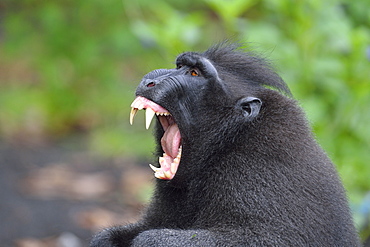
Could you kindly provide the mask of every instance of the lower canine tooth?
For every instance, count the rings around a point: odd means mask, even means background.
[[[150,168],[155,172],[157,172],[161,171],[161,169],[154,166],[150,164],[149,163]]]

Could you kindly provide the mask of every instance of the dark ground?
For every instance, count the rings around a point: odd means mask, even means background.
[[[23,247],[78,247],[87,246],[89,240],[94,232],[106,226],[131,222],[135,220],[143,202],[150,192],[152,177],[150,169],[139,165],[127,160],[97,158],[82,149],[78,149],[73,143],[32,148],[0,143],[0,247],[12,246]]]
[[[0,142],[0,247],[82,247],[87,246],[92,234],[102,228],[118,224],[124,224],[135,221],[139,216],[139,212],[150,194],[154,178],[147,161],[140,162],[119,158],[103,159],[84,150],[86,146],[79,140],[70,140],[64,143],[34,147],[15,145]],[[364,246],[370,247],[370,238]]]

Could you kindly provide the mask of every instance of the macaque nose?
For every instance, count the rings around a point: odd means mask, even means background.
[[[155,84],[159,83],[155,80],[151,79],[147,79],[145,82],[145,86],[148,87],[153,87],[157,85]]]
[[[150,87],[154,87],[156,85],[155,82],[151,81],[153,82],[150,82],[145,86]]]

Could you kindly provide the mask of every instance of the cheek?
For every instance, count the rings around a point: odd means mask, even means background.
[[[189,126],[192,125],[197,124],[202,115],[202,108],[204,111],[204,100],[201,92],[197,91],[196,92],[192,91],[189,92],[189,91],[182,95],[182,97],[177,98],[175,103],[177,108],[179,112],[178,115],[182,117],[181,118],[182,122]]]
[[[183,104],[190,105],[198,104],[198,103],[202,101],[202,97],[206,92],[206,86],[203,80],[197,80],[196,77],[185,77],[187,78],[180,77],[182,78],[177,78],[177,82],[170,86],[172,86],[171,93],[169,92],[172,98],[173,96],[175,101],[183,102]]]
[[[187,123],[194,121],[194,119],[198,117],[199,113],[199,109],[207,105],[207,97],[214,97],[211,93],[207,93],[207,81],[203,78],[199,77],[183,76],[175,76],[167,79],[161,83],[160,87],[156,88],[155,97],[166,106],[168,110],[178,116],[181,116],[181,120]]]

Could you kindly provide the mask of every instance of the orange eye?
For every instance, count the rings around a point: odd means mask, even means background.
[[[198,76],[199,75],[197,71],[195,70],[191,70],[190,72],[191,76]]]

